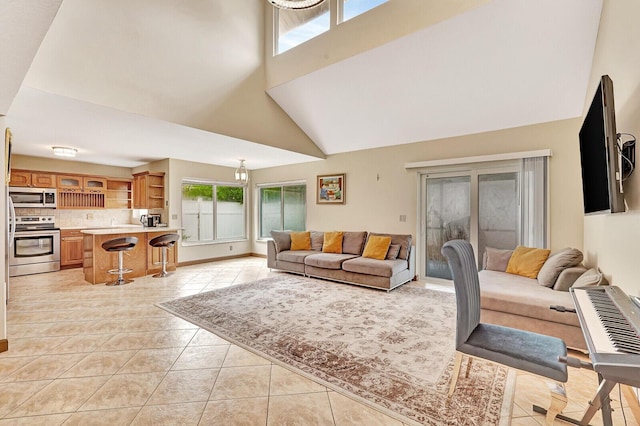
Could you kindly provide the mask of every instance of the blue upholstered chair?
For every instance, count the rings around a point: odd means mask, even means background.
[[[463,354],[470,355],[468,367],[473,357],[481,358],[551,379],[557,382],[567,383],[567,366],[558,360],[559,357],[566,357],[567,349],[564,341],[558,338],[516,329],[480,322],[480,292],[477,265],[471,244],[463,240],[450,240],[443,245],[442,253],[446,257],[453,276],[457,305],[456,350],[455,365],[449,392],[449,396],[453,394],[460,370]],[[546,423],[552,424],[555,417],[568,404],[563,385],[559,383],[551,387],[551,404],[547,411]]]

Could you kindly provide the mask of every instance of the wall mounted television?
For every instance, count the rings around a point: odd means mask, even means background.
[[[616,128],[613,83],[608,75],[602,76],[594,97],[579,133],[584,209],[584,214],[616,213],[625,211],[625,204],[622,183],[626,175],[630,174],[633,167],[627,157],[622,158],[627,150],[627,156],[633,156],[633,146],[625,147],[624,153],[618,142],[618,136]]]

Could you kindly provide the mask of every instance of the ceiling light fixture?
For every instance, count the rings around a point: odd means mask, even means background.
[[[240,165],[235,171],[235,180],[240,183],[244,185],[248,183],[249,177],[248,172],[244,164],[245,159],[241,159],[240,161]]]
[[[64,157],[75,157],[78,151],[77,149],[69,147],[55,146],[53,147],[52,147],[54,155]]]
[[[266,0],[274,6],[281,9],[288,9],[299,10],[312,8],[319,5],[326,0]]]

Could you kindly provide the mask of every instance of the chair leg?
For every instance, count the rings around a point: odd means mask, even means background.
[[[449,398],[453,393],[455,389],[458,378],[460,372],[462,360],[462,353],[457,351],[456,350],[454,364],[454,368],[452,374],[450,386],[448,394]]]
[[[546,418],[545,420],[547,425],[554,425],[554,420],[558,414],[560,414],[567,404],[567,398],[565,389],[563,384],[557,383],[547,383],[551,393],[551,402],[546,414]]]
[[[471,369],[473,358],[469,356],[467,366],[465,374],[465,378],[467,378],[469,377],[469,373]]]

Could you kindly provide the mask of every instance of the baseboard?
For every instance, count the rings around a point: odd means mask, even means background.
[[[7,339],[4,339],[0,340],[0,353],[8,351],[8,341]]]
[[[251,258],[252,257],[267,258],[267,255],[258,253],[250,253]]]

